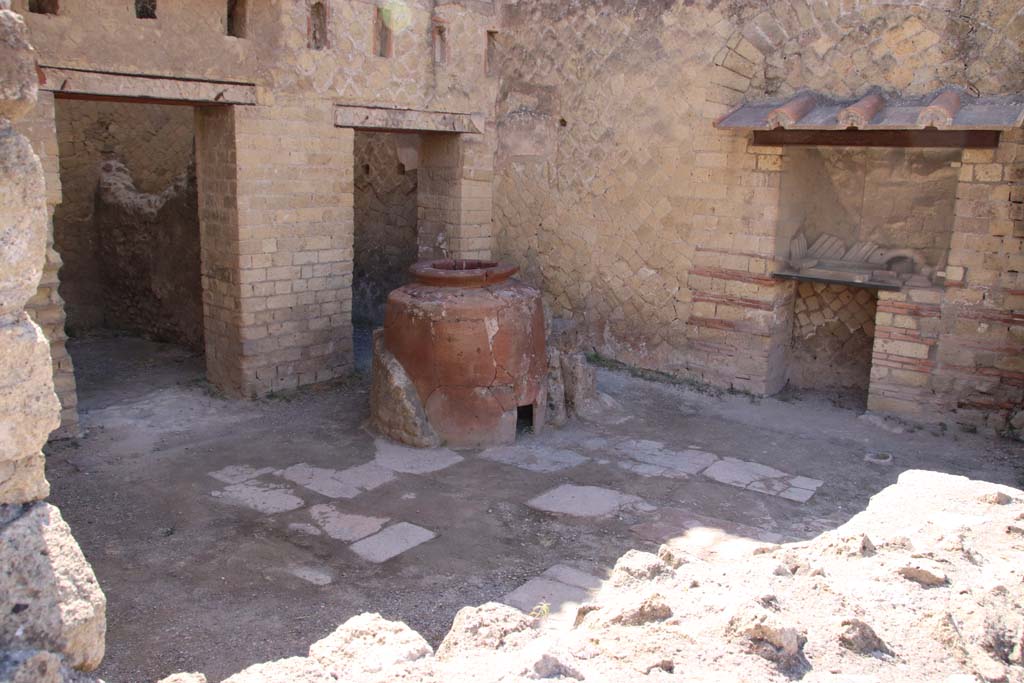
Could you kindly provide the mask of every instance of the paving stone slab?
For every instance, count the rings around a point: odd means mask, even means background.
[[[375,442],[376,457],[374,462],[379,466],[395,472],[411,474],[425,474],[442,470],[463,461],[463,457],[449,449],[443,448],[428,449],[407,447],[378,438]]]
[[[325,586],[331,584],[334,580],[332,574],[325,569],[316,567],[302,566],[292,566],[287,571],[292,575],[314,585],[321,586]]]
[[[780,497],[800,503],[805,503],[809,501],[811,497],[815,494],[815,490],[809,490],[796,487],[790,487],[778,494]]]
[[[294,490],[283,485],[252,481],[229,485],[223,489],[211,492],[211,496],[225,502],[245,507],[266,514],[274,514],[297,509],[305,506],[305,501],[294,494]]]
[[[214,472],[209,473],[210,476],[226,484],[235,484],[245,482],[273,472],[274,468],[269,467],[263,468],[257,468],[247,465],[231,465]]]
[[[337,480],[356,487],[361,490],[372,490],[395,479],[396,475],[394,471],[381,466],[374,462],[370,462],[343,470],[336,475]]]
[[[309,511],[312,518],[322,531],[332,538],[348,542],[356,541],[376,533],[390,520],[386,517],[376,517],[342,513],[336,506],[329,504],[313,505]]]
[[[592,575],[570,566],[561,564],[554,565],[543,572],[540,577],[555,580],[570,586],[574,586],[589,591],[597,590],[604,581],[600,578]]]
[[[764,479],[771,479],[791,476],[786,473],[757,463],[726,457],[716,462],[703,471],[703,475],[713,480],[730,485],[745,488],[756,481]]]
[[[593,486],[582,486],[567,484],[550,490],[528,501],[526,505],[543,511],[585,517],[597,517],[609,515],[624,507],[637,505],[643,503],[641,498],[610,489]]]
[[[435,533],[427,529],[405,522],[400,522],[386,528],[378,533],[363,539],[351,545],[350,548],[363,559],[377,563],[382,563],[436,537]]]
[[[548,604],[552,613],[574,610],[576,606],[586,601],[591,593],[587,589],[571,585],[546,577],[535,577],[506,595],[501,599],[504,603],[528,613],[542,604]]]
[[[577,466],[589,461],[589,459],[571,450],[555,448],[547,448],[539,446],[522,446],[517,445],[491,448],[482,452],[479,456],[485,459],[513,466],[530,471],[546,473],[559,471]]]
[[[824,484],[824,481],[802,476],[794,476],[789,479],[789,484],[793,487],[810,490],[815,490]]]
[[[279,473],[281,477],[326,497],[334,499],[342,498],[349,499],[358,495],[362,490],[353,483],[341,478],[342,471],[311,466],[305,463],[301,463],[291,466]]]
[[[803,503],[809,501],[824,481],[797,475],[792,475],[759,463],[745,461],[734,458],[723,458],[704,470],[702,474],[715,481],[745,489],[776,496]]]

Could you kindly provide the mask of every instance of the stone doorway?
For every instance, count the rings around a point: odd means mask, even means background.
[[[389,292],[409,282],[408,268],[419,258],[417,201],[420,136],[416,134],[356,130],[354,137],[354,245],[352,317],[356,366],[368,372],[370,366],[372,329],[383,325],[385,301]]]
[[[204,327],[200,232],[195,164],[195,114],[192,106],[94,99],[55,99],[54,114],[62,202],[53,208],[53,246],[62,261],[57,286],[66,317],[64,325],[75,370],[74,383],[61,396],[63,402],[84,400],[104,377],[78,367],[79,354],[88,355],[97,344],[109,350],[111,363],[132,356],[130,349],[148,340],[176,349],[176,353],[201,365],[204,351]]]
[[[200,265],[200,238],[194,152],[194,116],[192,107],[82,100],[58,100],[55,107],[63,201],[54,211],[54,243],[63,260],[59,290],[65,302],[68,332],[73,338],[114,331],[172,343],[203,353],[203,316]]]

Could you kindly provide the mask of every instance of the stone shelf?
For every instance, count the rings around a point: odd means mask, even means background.
[[[772,272],[772,277],[779,279],[813,282],[819,282],[829,284],[839,284],[888,291],[899,291],[903,288],[901,284],[872,280],[857,280],[852,274],[847,278],[838,273],[834,276],[816,275],[786,270]]]

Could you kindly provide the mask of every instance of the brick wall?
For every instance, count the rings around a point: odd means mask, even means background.
[[[488,139],[475,139],[479,136],[443,134],[422,134],[418,197],[419,254],[421,259],[446,257],[473,259],[486,259],[491,257],[492,243],[492,201],[493,153]]]
[[[792,347],[788,362],[789,385],[798,388],[852,388],[868,390],[876,316],[877,291],[862,288],[833,284],[801,282],[797,287]]]
[[[780,220],[780,176],[785,150],[749,147],[746,136],[715,130],[714,121],[742,101],[781,100],[805,88],[852,98],[875,86],[907,95],[923,95],[949,83],[974,88],[982,94],[1005,94],[1024,90],[1024,47],[1016,4],[981,3],[966,17],[951,17],[946,3],[788,2],[705,4],[671,3],[569,3],[541,0],[506,6],[496,117],[495,243],[498,255],[520,263],[527,278],[541,286],[552,312],[575,322],[589,346],[625,362],[756,393],[772,393],[785,385],[792,334],[795,284],[770,278],[794,228]],[[959,182],[956,227],[948,226],[949,206],[918,206],[905,214],[907,236],[932,239],[918,245],[942,269],[945,245],[951,242],[950,265],[985,264],[963,295],[946,292],[941,310],[985,317],[970,328],[942,319],[943,330],[929,352],[929,362],[948,343],[971,350],[972,380],[938,367],[934,376],[965,385],[951,394],[969,395],[971,383],[993,393],[965,399],[957,415],[966,416],[968,403],[984,406],[979,414],[1010,414],[1020,337],[1011,301],[1022,290],[1010,262],[1020,257],[1019,239],[1003,234],[1023,204],[1009,200],[1008,167],[993,168],[1012,153],[1007,142],[992,159],[970,160],[972,189]],[[907,388],[918,361],[896,336],[875,340],[875,356],[898,366],[884,370],[872,403],[899,411],[924,394]],[[905,187],[878,176],[887,205],[868,208],[898,212],[919,193],[907,173]],[[949,409],[950,398],[927,394],[932,418]],[[949,158],[940,173],[947,203],[955,180]],[[914,159],[905,164],[881,164],[884,172],[914,170]],[[887,324],[878,326],[884,335],[912,336]],[[971,224],[977,211],[992,213],[983,226]],[[877,214],[874,223],[888,226],[894,214]],[[908,298],[883,304],[931,305]],[[972,314],[968,301],[986,310]]]
[[[868,410],[897,414],[918,419],[930,419],[936,415],[932,376],[935,366],[935,351],[943,324],[940,304],[944,295],[941,288],[906,288],[898,292],[880,291],[878,300]]]
[[[230,393],[252,396],[335,378],[351,370],[351,288],[353,249],[353,131],[333,128],[333,110],[329,103],[278,102],[254,107],[230,107],[199,111],[197,130],[197,148],[207,339],[207,360],[210,379]]]
[[[956,423],[1024,434],[1024,130],[1003,134],[1000,146],[994,150],[965,150],[957,194],[955,225],[947,275],[947,289],[941,304],[943,326],[938,342],[934,386],[938,399],[938,413],[951,416]]]
[[[204,316],[204,343],[208,379],[214,384],[233,393],[241,393],[243,385],[240,357],[242,352],[240,327],[242,323],[238,211],[238,195],[235,114],[233,107],[211,107],[196,109],[196,154],[198,207],[200,222],[201,266]]]

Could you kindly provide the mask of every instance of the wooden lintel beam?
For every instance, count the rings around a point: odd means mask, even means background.
[[[251,105],[256,103],[255,86],[251,84],[120,74],[45,66],[41,66],[41,89],[52,92],[56,98],[159,103],[186,105]]]
[[[894,147],[898,148],[917,147],[948,148],[995,148],[999,145],[1000,131],[978,130],[858,130],[799,130],[776,129],[765,131],[753,131],[753,144],[760,146],[808,145],[815,146]]]

